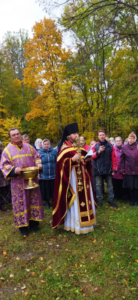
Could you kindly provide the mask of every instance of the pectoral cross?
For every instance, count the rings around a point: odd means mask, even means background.
[[[80,141],[80,137],[78,136],[75,140],[73,144],[73,147],[77,148],[76,152],[77,150],[77,153],[81,153],[81,149],[84,145],[84,142],[82,141]]]
[[[80,166],[80,159],[78,162],[77,174],[78,182],[78,190],[79,192],[83,190],[82,175],[81,169]],[[73,144],[73,148],[74,147],[76,148],[76,152],[79,153],[81,153],[81,149],[84,145],[84,142],[80,141],[80,137],[78,136]]]

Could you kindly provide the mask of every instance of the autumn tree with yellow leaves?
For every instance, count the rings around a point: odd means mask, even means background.
[[[25,66],[25,61],[23,44],[27,43],[27,33],[21,30],[13,33],[9,32],[5,35],[3,42],[0,47],[0,138],[4,144],[8,143],[9,139],[5,125],[9,126],[9,130],[14,125],[18,124],[18,120],[20,120],[21,130],[25,134],[30,124],[25,120],[25,114],[29,111],[30,107],[29,106],[29,102],[36,97],[36,92],[32,89],[28,89],[23,83],[23,70]],[[10,119],[15,121],[10,123]],[[4,136],[4,130],[6,130],[6,134]]]
[[[31,110],[26,116],[27,121],[33,120],[37,122],[38,128],[36,129],[38,136],[45,137],[45,136],[54,139],[56,134],[59,138],[62,133],[63,128],[66,124],[74,119],[73,113],[74,109],[74,103],[78,94],[71,82],[67,77],[66,61],[70,59],[71,53],[62,47],[62,35],[60,31],[53,20],[44,18],[42,21],[36,23],[33,29],[33,38],[25,45],[26,67],[24,70],[24,82],[28,87],[36,89],[38,93],[37,97],[31,103]]]
[[[138,90],[137,86],[138,76],[137,44],[135,40],[134,36],[123,37],[122,42],[116,46],[112,42],[112,36],[107,29],[107,21],[104,22],[103,26],[97,27],[101,19],[101,11],[96,16],[85,18],[76,22],[71,28],[76,44],[76,48],[74,52],[69,51],[63,47],[62,34],[53,20],[45,18],[39,22],[36,22],[33,28],[33,37],[29,39],[21,39],[22,44],[19,43],[19,37],[25,34],[22,31],[17,35],[8,34],[6,39],[0,50],[0,119],[1,129],[5,130],[10,125],[9,118],[14,117],[16,121],[20,120],[21,132],[28,133],[32,143],[37,137],[47,138],[56,143],[60,139],[64,126],[73,122],[77,122],[79,126],[79,130],[80,134],[85,136],[88,144],[93,139],[97,139],[97,130],[103,127],[106,131],[108,136],[114,136],[121,135],[124,140],[130,131],[134,130],[138,133],[138,108],[137,101]],[[0,139],[7,141],[9,138],[0,131]],[[124,27],[125,21],[125,17],[119,20]],[[65,12],[70,12],[66,6]],[[14,62],[11,60],[14,54]],[[23,66],[22,70],[19,69]]]

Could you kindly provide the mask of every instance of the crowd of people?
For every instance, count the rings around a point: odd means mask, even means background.
[[[39,221],[42,221],[44,217],[43,206],[43,202],[48,210],[53,205],[53,228],[55,228],[60,224],[64,223],[64,230],[70,230],[78,234],[92,231],[95,223],[95,212],[94,195],[96,195],[97,205],[101,207],[103,203],[105,187],[104,181],[107,185],[108,201],[110,206],[117,208],[116,200],[127,202],[132,206],[138,205],[138,147],[136,134],[132,131],[124,142],[121,137],[112,138],[107,138],[105,131],[102,129],[98,131],[97,141],[92,140],[89,146],[82,135],[79,139],[80,147],[78,152],[74,145],[78,134],[78,127],[76,122],[65,127],[62,137],[60,141],[54,149],[48,139],[37,139],[34,144],[30,144],[30,140],[27,134],[21,136],[20,131],[16,128],[10,129],[9,134],[11,141],[3,151],[1,141],[0,144],[0,156],[1,160],[0,175],[0,209],[5,211],[5,205],[12,201],[15,225],[20,231],[22,235],[28,235],[30,229],[36,232],[39,230]],[[38,166],[41,172],[36,179],[40,188],[29,190],[24,190],[24,180],[21,174],[22,167]],[[85,159],[85,155],[90,153],[90,155]]]
[[[104,180],[107,184],[108,200],[109,204],[114,207],[117,207],[115,200],[119,200],[126,203],[129,201],[130,206],[138,206],[138,148],[137,137],[135,133],[131,132],[126,140],[123,142],[122,138],[119,136],[114,139],[113,137],[107,138],[104,130],[98,130],[98,141],[91,141],[90,146],[93,151],[92,161],[93,171],[93,182],[94,188],[96,192],[97,204],[102,207],[103,202]]]

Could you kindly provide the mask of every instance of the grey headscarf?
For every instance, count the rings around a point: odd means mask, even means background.
[[[44,139],[42,142],[42,146],[44,149],[44,142],[47,141],[49,142],[50,148],[51,146],[50,141],[48,139]]]

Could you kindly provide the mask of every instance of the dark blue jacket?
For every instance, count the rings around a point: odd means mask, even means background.
[[[50,146],[51,147],[47,150],[43,148],[42,148],[38,151],[41,156],[41,160],[43,168],[43,172],[40,176],[41,179],[45,179],[46,180],[51,179],[55,179],[56,160],[57,158],[57,151]]]

